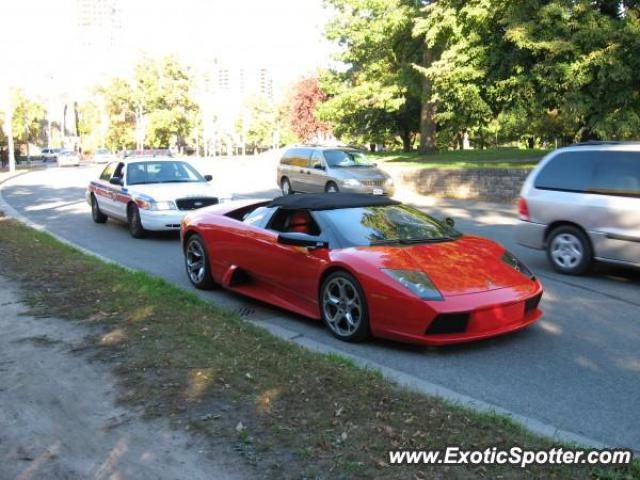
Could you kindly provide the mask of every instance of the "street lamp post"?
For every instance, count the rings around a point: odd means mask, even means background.
[[[12,123],[13,119],[13,106],[10,98],[7,102],[6,114],[6,118],[4,124],[4,128],[7,139],[8,149],[9,171],[14,172],[16,168],[16,164],[14,148],[14,143]]]

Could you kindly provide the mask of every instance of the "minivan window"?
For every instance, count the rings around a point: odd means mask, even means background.
[[[333,168],[348,167],[371,167],[373,166],[367,159],[366,155],[361,152],[353,150],[325,150],[324,155],[325,159],[329,167]]]
[[[640,152],[623,152],[614,151],[608,152],[599,159],[596,166],[592,184],[588,191],[594,193],[625,196],[640,196]]]
[[[309,158],[311,154],[311,149],[306,149],[297,148],[286,151],[281,161],[282,164],[296,167],[305,168],[309,167]]]
[[[535,188],[546,190],[555,190],[571,192],[585,192],[591,183],[596,162],[602,152],[591,151],[581,152],[574,151],[560,153],[551,159],[542,169],[537,176],[534,183]]]

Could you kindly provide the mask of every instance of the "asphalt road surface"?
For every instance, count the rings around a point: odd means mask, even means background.
[[[453,216],[460,231],[486,236],[500,242],[524,260],[541,279],[546,290],[542,305],[545,315],[537,324],[518,333],[472,344],[443,348],[425,348],[378,340],[354,346],[337,341],[318,323],[227,292],[202,292],[203,297],[226,305],[253,320],[287,328],[299,335],[469,396],[606,444],[640,450],[640,273],[604,267],[587,277],[566,277],[553,272],[542,253],[521,248],[513,240],[512,227],[517,218],[511,208],[472,203],[446,202],[426,209],[434,214]],[[32,172],[9,181],[2,191],[5,200],[23,215],[76,244],[124,264],[159,276],[187,289],[191,288],[185,273],[177,234],[158,234],[144,240],[134,240],[123,225],[111,220],[104,225],[94,224],[84,200],[85,186],[98,172],[95,166]],[[241,196],[262,198],[276,195],[273,174],[264,166],[219,160],[206,173],[214,173],[214,179]]]

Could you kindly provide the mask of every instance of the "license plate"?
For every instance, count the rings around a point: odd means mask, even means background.
[[[374,188],[373,190],[373,194],[376,195],[382,195],[384,194],[384,190],[380,188]]]

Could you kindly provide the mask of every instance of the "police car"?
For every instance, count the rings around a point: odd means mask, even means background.
[[[164,231],[179,230],[182,218],[191,211],[228,200],[231,196],[222,194],[211,185],[212,176],[208,175],[203,176],[187,161],[174,158],[139,157],[110,162],[104,169],[98,179],[90,182],[86,192],[86,200],[90,204],[94,223],[105,223],[109,217],[126,222],[130,233],[135,238],[143,238],[147,231]]]

